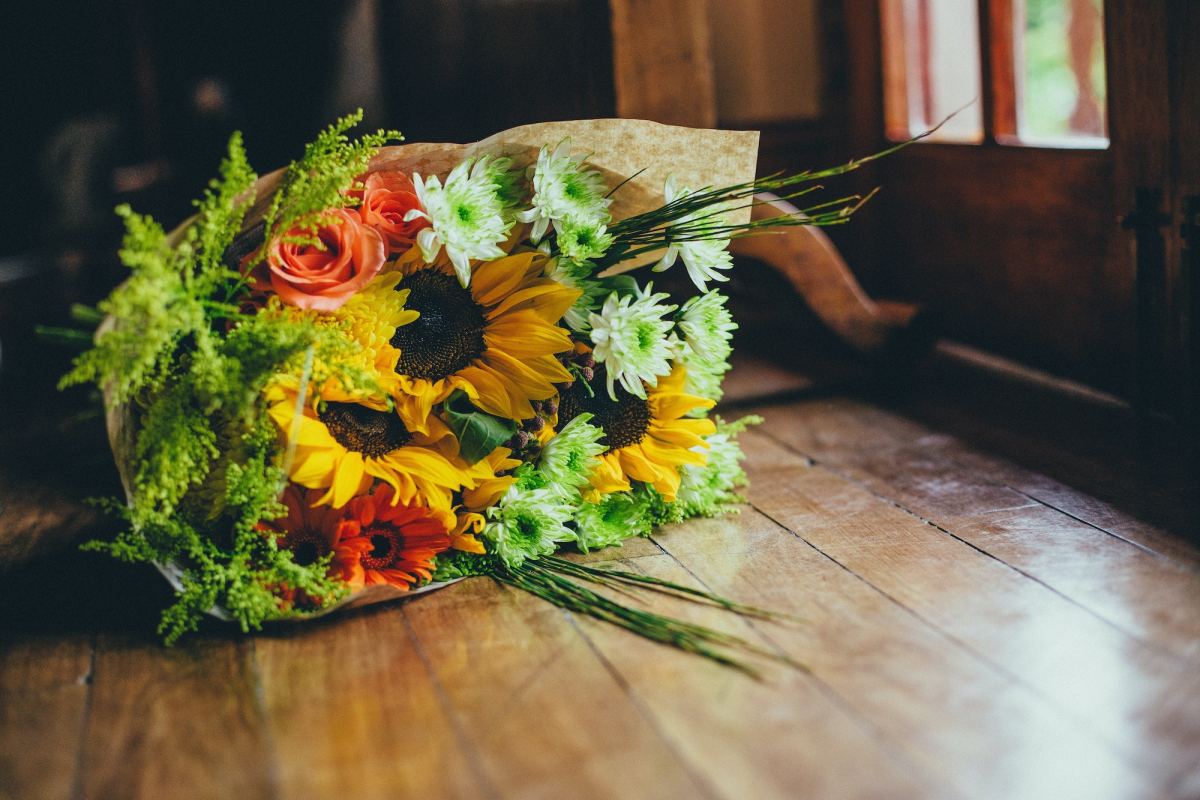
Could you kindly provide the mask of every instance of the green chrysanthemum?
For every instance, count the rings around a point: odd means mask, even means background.
[[[566,526],[571,520],[574,508],[549,487],[527,491],[512,486],[499,503],[487,511],[488,520],[482,534],[490,542],[494,553],[510,567],[516,568],[526,560],[552,554],[561,542],[575,540],[575,532]]]
[[[552,152],[548,146],[541,148],[537,162],[533,169],[533,189],[532,207],[518,216],[520,222],[532,224],[531,239],[535,243],[543,239],[552,222],[561,236],[563,221],[570,219],[587,226],[606,225],[610,218],[608,207],[611,201],[606,197],[607,188],[603,178],[598,171],[583,168],[583,160],[573,160],[570,155],[570,139],[564,139]]]
[[[651,529],[682,521],[686,516],[681,505],[676,501],[669,501],[659,492],[648,484],[641,484],[634,487],[633,495],[639,502],[644,504],[646,518]]]
[[[432,262],[444,247],[462,286],[469,286],[471,275],[470,260],[486,260],[502,258],[506,254],[498,245],[506,239],[512,222],[507,213],[506,201],[498,192],[497,163],[485,157],[475,161],[467,158],[448,174],[444,187],[437,175],[424,178],[415,172],[411,178],[424,211],[412,210],[405,217],[406,221],[425,217],[431,225],[416,236],[424,260]]]
[[[486,156],[480,159],[477,168],[481,174],[481,179],[491,183],[494,191],[501,204],[503,214],[507,222],[515,217],[515,208],[524,201],[526,194],[526,183],[523,171],[512,169],[512,159],[505,157],[495,158]]]
[[[551,488],[558,490],[562,496],[572,500],[576,499],[579,489],[587,484],[591,473],[598,463],[598,456],[607,450],[607,445],[598,443],[605,435],[603,429],[591,424],[592,414],[584,413],[572,419],[548,441],[542,450],[538,464],[538,469],[548,482]]]
[[[582,293],[562,319],[572,331],[583,333],[590,331],[590,315],[600,306],[601,300],[609,293],[602,283],[590,277],[596,267],[589,261],[573,261],[563,258],[551,259],[546,270],[546,276],[567,287],[578,290]]]
[[[602,257],[614,241],[613,236],[607,233],[605,224],[599,221],[568,218],[560,223],[557,244],[559,252],[566,258],[573,261],[582,261],[598,259]]]
[[[746,475],[740,463],[745,457],[736,440],[736,435],[750,425],[762,423],[761,417],[747,416],[733,423],[719,422],[717,432],[706,438],[708,445],[706,465],[700,466],[685,465],[681,471],[681,482],[675,503],[686,516],[713,516],[730,511],[731,507],[744,500],[735,490],[746,483]]]
[[[636,536],[645,536],[651,534],[652,526],[649,516],[650,504],[648,496],[627,492],[619,492],[603,496],[598,502],[581,504],[575,514],[578,546],[584,551],[618,545],[626,539]]]
[[[738,327],[726,307],[727,297],[714,290],[689,300],[684,304],[678,316],[677,326],[683,337],[683,348],[682,361],[687,369],[686,389],[690,393],[716,401],[722,397],[721,383],[724,375],[729,369],[729,358],[732,352],[731,340],[733,331]]]
[[[678,343],[670,335],[673,323],[662,317],[676,309],[674,305],[662,305],[660,301],[668,297],[666,293],[652,294],[653,284],[647,284],[644,290],[630,295],[618,296],[615,292],[609,295],[599,313],[592,313],[589,318],[595,361],[605,364],[609,396],[616,401],[615,385],[619,383],[629,393],[639,398],[646,399],[645,385],[656,386],[658,377],[669,374],[672,369],[671,359]]]

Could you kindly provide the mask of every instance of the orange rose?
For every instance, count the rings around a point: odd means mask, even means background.
[[[359,210],[362,220],[382,234],[392,255],[405,252],[412,247],[418,232],[429,224],[421,217],[405,223],[404,218],[410,210],[423,210],[409,176],[402,172],[383,171],[370,174],[365,180],[362,192],[362,202]]]
[[[386,245],[380,233],[364,223],[353,210],[338,209],[329,213],[327,221],[315,233],[326,249],[276,240],[269,249],[267,258],[271,287],[284,302],[301,308],[328,312],[339,308],[379,272],[386,258]]]

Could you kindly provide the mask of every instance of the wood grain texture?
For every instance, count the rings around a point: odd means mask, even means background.
[[[484,580],[460,583],[434,595],[438,601],[409,603],[402,609],[418,646],[446,700],[455,723],[474,753],[480,769],[502,797],[560,798],[568,785],[574,797],[638,796],[653,786],[652,794],[663,797],[693,797],[707,794],[696,774],[706,772],[705,765],[685,762],[669,745],[579,633],[565,613],[529,595]]]
[[[254,641],[254,662],[268,735],[277,761],[279,797],[294,798],[349,796],[357,798],[432,797],[489,797],[496,792],[477,775],[472,754],[458,738],[439,691],[416,648],[400,609],[396,605],[350,616],[342,625],[320,623],[312,630],[287,625]]]
[[[999,797],[1115,797],[1145,789],[1148,784],[1086,728],[1050,706],[1012,677],[985,663],[882,591],[803,540],[800,536],[754,510],[748,510],[736,521],[695,521],[655,537],[706,588],[803,617],[798,625],[754,625],[768,640],[808,666],[815,681],[942,788],[938,793],[972,795],[982,785]],[[1083,778],[1084,767],[1094,762],[1107,765]],[[900,785],[888,796],[904,796]]]
[[[120,637],[104,637],[98,642],[93,669],[93,686],[82,755],[81,793],[88,798],[128,797],[133,798],[272,798],[275,794],[274,755],[263,726],[250,665],[251,642],[198,639],[169,649]]]
[[[610,0],[614,80],[617,115],[626,118],[647,119],[670,124],[702,128],[713,128],[716,123],[716,98],[709,41],[708,19],[704,3],[687,0]]]
[[[1118,628],[1089,609],[894,502],[825,468],[813,469],[806,460],[760,433],[743,437],[752,468],[751,502],[766,514],[954,640],[969,648],[975,655],[1014,676],[1053,705],[1096,730],[1145,773],[1160,775],[1190,766],[1200,742],[1200,696],[1178,690],[1189,681],[1192,670],[1187,662]],[[785,430],[786,422],[772,422],[772,431]]]
[[[998,470],[987,470],[960,457],[965,449],[959,443],[885,412],[864,409],[864,417],[872,421],[869,439],[854,446],[844,441],[832,448],[826,445],[809,446],[809,432],[837,430],[830,416],[822,417],[819,411],[838,402],[797,405],[774,415],[779,439],[835,469],[843,469],[922,519],[934,520],[939,527],[1051,588],[1144,642],[1185,657],[1195,652],[1200,642],[1200,570],[1192,549],[1183,545],[1168,549],[1184,560],[1174,560],[1149,548],[1168,537],[1132,526],[1124,538],[1065,513],[1007,485]]]
[[[74,636],[33,637],[5,645],[0,651],[0,798],[70,798],[75,792],[80,738],[87,706],[92,652],[89,637]]]
[[[1190,798],[1200,784],[1200,681],[1195,584],[1200,554],[1174,527],[997,454],[897,410],[898,404],[811,390],[811,380],[743,358],[729,385],[741,409],[766,394],[766,425],[745,434],[750,503],[738,516],[675,525],[617,549],[578,556],[686,583],[801,617],[797,623],[752,622],[670,598],[647,598],[652,609],[728,630],[805,665],[800,671],[760,658],[761,683],[482,579],[466,581],[420,598],[240,639],[215,626],[174,649],[162,649],[123,612],[161,599],[126,570],[88,580],[96,559],[67,574],[82,601],[124,589],[134,595],[100,613],[30,619],[39,582],[20,582],[22,597],[6,595],[0,649],[0,798],[244,797],[754,798]]]

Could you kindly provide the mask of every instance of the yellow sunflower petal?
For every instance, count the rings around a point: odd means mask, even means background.
[[[535,314],[529,311],[520,311],[489,323],[484,333],[484,338],[489,348],[499,349],[511,355],[519,358],[550,355],[568,351],[572,348],[572,342],[566,330],[546,324]]]
[[[695,396],[687,395],[652,392],[649,400],[652,416],[661,420],[672,420],[677,419],[697,408],[709,409],[716,404],[711,400]]]
[[[497,304],[506,296],[515,290],[526,277],[536,253],[529,252],[509,256],[485,263],[479,266],[472,275],[471,290],[476,301],[483,306],[491,306]]]
[[[601,494],[607,494],[622,491],[628,491],[632,486],[621,468],[618,454],[614,451],[599,456],[599,462],[590,477],[591,485]]]
[[[330,485],[329,479],[334,469],[336,461],[336,450],[316,450],[309,453],[302,458],[298,457],[294,460],[290,470],[290,479],[294,482],[310,488],[323,488]]]
[[[464,368],[458,376],[471,384],[477,392],[474,402],[482,410],[490,414],[513,420],[532,418],[534,412],[528,400],[519,396],[514,396],[514,392],[510,389],[512,383],[495,371],[480,365]]]
[[[576,301],[581,294],[581,290],[570,288],[552,280],[544,280],[533,282],[513,292],[488,311],[488,319],[496,319],[514,313],[533,313],[542,321],[552,324],[556,323]]]
[[[359,492],[365,477],[363,458],[362,454],[348,450],[337,465],[331,490],[332,494],[331,503],[335,508],[341,508]]]

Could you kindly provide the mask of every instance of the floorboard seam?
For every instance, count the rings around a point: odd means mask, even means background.
[[[465,753],[468,766],[485,795],[492,798],[500,798],[502,795],[483,768],[480,754],[468,736],[460,718],[436,673],[405,609],[401,603],[397,611],[401,616],[408,634],[410,643],[426,670],[436,695],[459,746]]]
[[[765,434],[770,440],[792,453],[807,460],[811,468],[819,469],[854,485],[865,491],[875,498],[899,510],[1010,570],[1033,582],[1134,641],[1158,653],[1178,660],[1187,661],[1185,657],[1127,630],[1123,627],[1025,570],[1008,562],[930,519],[916,512],[900,502],[880,493],[865,482],[837,468],[810,456],[769,434]]]
[[[698,772],[690,762],[682,753],[675,742],[662,728],[653,712],[639,696],[617,668],[606,656],[579,624],[579,620],[571,611],[563,610],[568,623],[580,637],[628,698],[631,704],[663,743],[698,789],[707,797],[713,800],[722,800],[724,797],[702,773]]]
[[[974,647],[902,602],[896,597],[857,573],[794,530],[755,505],[750,504],[752,508],[783,530],[795,537],[899,608],[933,633],[947,641],[1012,684],[1026,691],[1045,702],[1058,714],[1078,727],[1084,735],[1089,735],[1113,753],[1138,774],[1150,780],[1145,767],[1134,760],[1105,735],[1094,732],[1094,726],[1086,719],[1077,716],[1074,712],[1058,703],[1056,699]]]
[[[817,689],[873,739],[882,744],[897,760],[906,769],[919,771],[923,776],[927,775],[926,770],[908,756],[906,752],[881,729],[850,704],[845,697],[806,666],[802,670],[812,681]],[[787,651],[767,632],[760,627],[754,619],[742,617],[743,623],[749,627],[760,640],[768,644],[778,657],[789,658]],[[654,535],[649,537],[653,544],[697,582],[706,591],[715,593],[712,587],[664,546]],[[762,515],[787,533],[793,533],[763,513]],[[932,783],[932,775],[928,778]]]
[[[87,766],[86,761],[86,744],[95,687],[94,679],[98,644],[98,636],[93,633],[90,638],[89,655],[87,669],[81,680],[87,685],[77,742],[77,746],[71,795],[73,797],[84,797],[84,774]]]
[[[1059,507],[1026,492],[1017,487],[1005,484],[1007,488],[1024,496],[1041,506],[1050,509],[1084,525],[1160,559],[1194,573],[1200,573],[1200,565],[1193,563],[1189,563],[1182,559],[1162,552],[1150,546],[1141,543],[1082,518],[1068,510]]]
[[[278,745],[275,735],[274,727],[266,709],[265,690],[258,665],[256,641],[253,637],[248,637],[246,643],[247,655],[246,659],[250,675],[255,710],[259,718],[265,744],[269,757],[267,773],[271,796],[275,798],[282,798],[281,764]]]

